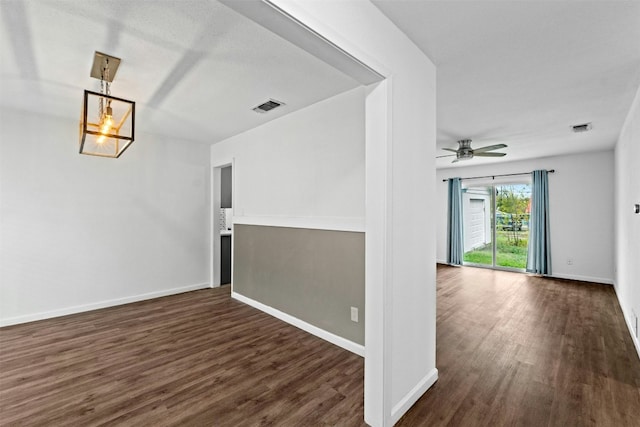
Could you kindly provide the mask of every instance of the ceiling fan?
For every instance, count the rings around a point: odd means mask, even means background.
[[[496,153],[491,151],[508,147],[504,144],[497,144],[474,149],[471,148],[471,139],[458,140],[459,148],[457,149],[443,148],[443,150],[454,152],[455,154],[439,156],[436,158],[456,156],[452,163],[459,162],[457,161],[471,159],[475,156],[482,157],[501,157],[506,155],[506,153]]]

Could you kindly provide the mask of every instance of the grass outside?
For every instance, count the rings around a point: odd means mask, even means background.
[[[496,266],[522,269],[526,269],[527,248],[528,232],[519,233],[519,239],[518,246],[514,245],[513,241],[509,241],[507,234],[513,234],[510,232],[497,232]],[[464,262],[486,265],[492,265],[492,244],[464,253]]]

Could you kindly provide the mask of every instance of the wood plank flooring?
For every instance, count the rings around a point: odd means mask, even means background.
[[[144,426],[337,425],[363,425],[363,359],[248,306],[231,299],[228,286],[217,289],[204,290],[70,316],[0,329],[0,425],[57,426],[82,426],[111,425]]]
[[[229,298],[229,287],[195,292],[0,329],[0,425],[57,426],[131,425],[176,426],[363,426],[363,359]],[[439,380],[397,424],[401,426],[590,426],[640,426],[640,364],[611,286],[537,278],[520,274],[479,269],[438,266],[437,361]]]
[[[438,381],[396,425],[404,426],[640,426],[640,363],[623,318],[612,286],[542,278],[522,274],[467,267],[462,268],[439,266],[437,285],[437,355]]]

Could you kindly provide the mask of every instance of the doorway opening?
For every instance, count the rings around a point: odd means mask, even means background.
[[[231,261],[232,247],[232,222],[233,218],[232,199],[232,166],[221,167],[221,203],[220,214],[221,218],[219,224],[221,245],[220,256],[220,285],[231,284],[232,259]]]
[[[477,266],[524,271],[526,267],[529,232],[529,221],[531,205],[531,187],[529,182],[487,185],[474,185],[463,189],[464,264]]]
[[[233,258],[233,166],[233,160],[212,168],[212,210],[213,214],[211,232],[212,244],[211,275],[211,287],[217,287],[223,285],[232,283]]]

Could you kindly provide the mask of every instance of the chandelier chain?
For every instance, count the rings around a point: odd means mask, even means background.
[[[100,82],[100,92],[105,95],[110,96],[109,67],[109,60],[107,57],[105,60],[105,65],[102,70]],[[104,106],[105,100],[103,97],[100,97],[99,108],[99,113],[100,120],[101,122],[105,115],[105,110]],[[111,101],[107,101],[107,107],[109,107]]]

